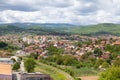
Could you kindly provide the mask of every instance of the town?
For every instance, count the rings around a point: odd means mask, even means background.
[[[70,35],[37,35],[27,34],[23,35],[19,34],[16,35],[12,34],[8,34],[6,35],[0,36],[0,80],[53,80],[53,76],[52,78],[50,74],[45,74],[39,71],[31,71],[27,70],[24,64],[26,59],[28,59],[28,57],[31,57],[35,59],[36,63],[40,64],[39,63],[39,61],[42,63],[58,68],[66,72],[72,76],[78,77],[79,75],[73,74],[72,71],[66,71],[66,67],[64,70],[62,67],[57,67],[61,65],[68,66],[74,66],[79,69],[79,68],[84,67],[88,67],[88,66],[92,69],[93,67],[100,71],[104,71],[105,70],[112,65],[120,65],[119,63],[120,59],[120,55],[115,53],[113,48],[112,52],[111,49],[111,48],[115,47],[115,51],[119,50],[120,41],[120,37],[111,35],[91,36]],[[18,67],[15,66],[17,65]],[[90,74],[85,74],[88,75]]]

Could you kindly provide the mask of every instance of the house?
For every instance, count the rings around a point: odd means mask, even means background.
[[[111,45],[120,45],[120,42],[115,42]]]
[[[40,73],[13,73],[13,79],[11,80],[53,80],[49,75]]]
[[[11,64],[4,63],[0,63],[0,80],[12,80],[12,73]]]

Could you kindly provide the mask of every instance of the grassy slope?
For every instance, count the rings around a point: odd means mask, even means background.
[[[82,33],[86,34],[89,33],[87,34],[92,33],[102,32],[115,33],[120,33],[120,25],[118,24],[106,24],[108,23],[104,24],[92,25],[81,27],[76,27],[69,29],[70,32],[75,33]]]
[[[70,75],[63,71],[57,68],[44,64],[43,63],[37,62],[37,67],[36,65],[35,71],[39,72],[37,71],[39,71],[43,73],[48,74],[55,80],[74,80]]]

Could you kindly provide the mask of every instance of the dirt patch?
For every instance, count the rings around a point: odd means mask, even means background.
[[[83,79],[81,80],[98,80],[98,76],[84,76],[79,78]]]

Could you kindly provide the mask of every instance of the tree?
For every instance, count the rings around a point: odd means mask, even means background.
[[[16,62],[13,66],[12,70],[13,69],[14,70],[18,70],[20,67],[20,62]]]
[[[74,56],[70,55],[64,55],[63,58],[63,64],[66,65],[73,65],[77,63],[78,62],[76,58]]]
[[[101,65],[103,64],[104,60],[102,59],[97,59],[94,67],[97,68]]]
[[[105,62],[102,63],[102,68],[108,68],[109,67],[109,63]]]
[[[101,57],[102,53],[102,50],[98,48],[95,48],[94,53],[95,56],[97,57]]]
[[[8,44],[4,42],[0,42],[0,48],[4,48],[8,46]]]
[[[29,59],[25,60],[24,65],[27,72],[34,72],[35,64],[36,64],[33,58],[27,58]]]
[[[31,53],[30,56],[31,58],[38,59],[39,54],[37,53]]]
[[[16,61],[13,57],[11,60],[15,63]]]
[[[63,53],[63,49],[58,48],[53,46],[54,45],[50,45],[47,49],[48,51],[48,55],[54,55],[58,54],[58,55],[62,53]]]
[[[77,45],[75,46],[82,47],[82,42],[78,42],[74,44]]]
[[[113,65],[116,66],[120,66],[120,59],[117,59],[113,61]]]
[[[113,67],[107,70],[101,74],[99,80],[120,80],[120,67]]]

